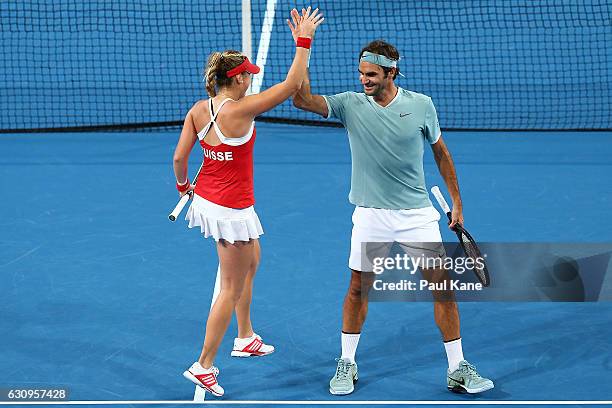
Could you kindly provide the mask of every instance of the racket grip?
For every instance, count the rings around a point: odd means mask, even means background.
[[[451,211],[447,203],[438,186],[433,186],[431,189],[432,194],[433,194],[437,201],[439,205],[447,215],[451,220]]]
[[[168,217],[170,221],[174,222],[182,211],[185,206],[191,197],[191,192],[182,196],[172,212],[170,213]]]

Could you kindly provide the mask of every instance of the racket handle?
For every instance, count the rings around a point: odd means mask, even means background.
[[[189,193],[182,196],[172,212],[170,213],[168,217],[170,221],[174,222],[182,211],[185,206],[191,197],[193,192],[189,192]]]
[[[432,194],[433,194],[437,201],[439,205],[450,220],[451,218],[451,211],[447,203],[438,186],[433,186],[431,189]]]

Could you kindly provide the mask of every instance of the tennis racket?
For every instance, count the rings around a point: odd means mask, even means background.
[[[178,215],[180,214],[187,203],[193,196],[193,190],[186,194],[181,197],[174,209],[168,216],[169,220],[173,222],[177,219]],[[192,183],[194,186],[197,182],[198,177],[203,167],[203,163],[202,163],[195,176]]]
[[[490,284],[490,278],[485,261],[474,239],[462,225],[456,224],[453,228],[453,230],[456,234],[464,252],[468,258],[472,258],[474,260],[475,266],[473,270],[480,282],[484,287],[488,287]],[[447,216],[450,222],[452,219],[451,211],[447,203],[438,186],[433,186],[431,190],[438,203]],[[476,258],[480,258],[481,262],[476,262]]]

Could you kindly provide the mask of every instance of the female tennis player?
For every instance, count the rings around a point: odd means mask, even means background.
[[[238,336],[234,341],[232,356],[242,357],[267,355],[274,351],[274,347],[266,344],[253,330],[250,317],[253,279],[260,259],[259,237],[264,232],[254,208],[253,175],[253,147],[256,136],[254,118],[282,103],[299,90],[306,75],[310,44],[316,29],[324,20],[318,9],[311,10],[310,6],[298,21],[295,57],[284,81],[256,95],[245,96],[251,82],[251,74],[257,74],[261,69],[250,62],[246,56],[237,51],[212,52],[208,60],[205,75],[206,88],[210,98],[196,103],[187,114],[174,157],[174,170],[177,181],[177,188],[181,197],[194,189],[193,201],[186,215],[190,228],[199,227],[204,236],[215,238],[220,266],[221,289],[207,320],[204,344],[199,359],[183,373],[185,377],[216,396],[222,396],[224,391],[217,381],[219,370],[212,364],[235,309],[238,325]],[[189,154],[198,139],[204,151],[204,163],[195,186],[187,179]]]

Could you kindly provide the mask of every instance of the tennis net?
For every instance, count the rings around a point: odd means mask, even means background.
[[[381,1],[324,0],[316,2],[327,17],[314,42],[310,71],[314,93],[331,94],[349,90],[360,91],[357,71],[358,53],[367,42],[381,37],[395,45],[402,56],[399,66],[406,78],[398,78],[397,85],[432,96],[444,128],[458,129],[612,129],[612,46],[612,5],[608,0],[458,1]],[[133,1],[24,0],[0,2],[0,130],[17,130],[178,125],[193,102],[207,96],[201,80],[203,67],[209,52],[228,48],[243,49],[240,0],[224,2],[179,0]],[[294,1],[252,0],[251,28],[253,55],[264,65],[261,90],[283,79],[293,56],[292,40],[285,22]],[[310,122],[322,119],[311,114],[298,111],[288,101],[263,116],[269,119]]]

